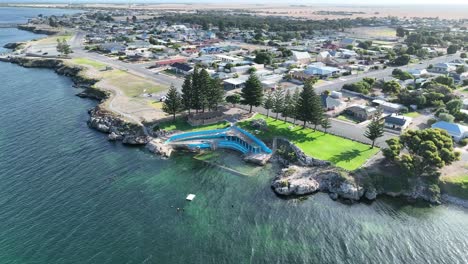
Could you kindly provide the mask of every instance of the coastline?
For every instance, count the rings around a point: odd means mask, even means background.
[[[284,167],[272,181],[271,188],[277,195],[285,197],[297,197],[311,195],[317,192],[328,193],[331,199],[349,203],[375,200],[379,196],[384,195],[392,197],[405,197],[409,202],[420,200],[436,205],[448,203],[468,208],[468,204],[465,200],[445,195],[443,199],[430,193],[424,188],[415,188],[398,192],[386,191],[380,186],[370,185],[352,173],[339,169],[328,162],[315,159],[306,155],[296,146],[284,139],[280,139],[300,157],[301,161],[297,164],[291,164],[276,153],[271,162],[276,162]],[[46,68],[54,70],[57,74],[67,76],[74,82],[74,86],[85,89],[76,95],[82,98],[88,98],[100,101],[98,105],[88,110],[89,115],[88,126],[100,132],[108,134],[108,141],[119,141],[127,145],[146,145],[149,151],[158,155],[167,156],[168,151],[162,148],[158,139],[149,135],[144,125],[126,121],[122,116],[107,109],[104,105],[113,95],[109,92],[100,90],[92,85],[100,81],[80,74],[86,69],[80,66],[71,66],[58,59],[7,57],[0,57],[0,61],[13,63],[26,68]]]
[[[123,144],[136,145],[144,145],[149,141],[145,134],[145,130],[142,125],[133,123],[127,121],[121,116],[113,112],[106,109],[103,105],[112,97],[111,93],[97,89],[94,85],[99,81],[81,74],[85,69],[79,66],[70,66],[59,59],[37,58],[11,57],[1,57],[0,61],[12,63],[27,68],[45,68],[54,70],[57,74],[69,77],[73,82],[75,87],[85,89],[76,95],[82,98],[88,98],[100,101],[97,106],[88,110],[90,117],[88,121],[88,126],[101,132],[109,134],[109,140],[113,140],[122,141]]]

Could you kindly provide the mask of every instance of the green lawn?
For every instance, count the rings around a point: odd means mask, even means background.
[[[318,159],[327,160],[338,166],[348,170],[355,170],[364,164],[367,160],[378,152],[379,148],[371,149],[368,145],[318,131],[315,132],[311,129],[304,129],[299,126],[295,126],[291,129],[288,128],[294,124],[286,123],[280,120],[276,120],[272,118],[267,118],[263,115],[258,114],[252,118],[262,118],[267,120],[268,127],[268,131],[259,131],[255,133],[250,125],[249,120],[238,123],[239,126],[251,131],[264,141],[271,141],[276,136],[281,136],[287,138],[299,147],[308,155]]]
[[[441,189],[451,195],[465,199],[468,199],[468,175],[461,175],[463,176],[447,177],[442,177],[441,180]]]
[[[337,115],[336,119],[349,122],[354,123],[361,123],[357,120],[353,119],[354,118],[348,115],[342,114],[338,116]]]
[[[224,121],[215,124],[196,126],[192,126],[183,118],[176,118],[176,120],[174,121],[169,121],[163,122],[159,124],[159,128],[168,131],[178,130],[183,131],[195,131],[208,130],[225,128],[230,125],[229,124],[228,122]]]
[[[167,89],[163,86],[158,84],[152,81],[125,71],[119,70],[114,70],[101,73],[103,79],[105,79],[112,85],[122,90],[127,96],[132,97],[137,97],[144,93],[159,93]]]
[[[417,112],[411,112],[403,114],[403,116],[414,118],[419,117],[421,114]]]
[[[80,65],[84,65],[93,67],[98,69],[101,68],[105,68],[106,66],[105,64],[92,60],[85,58],[75,58],[71,60],[73,61],[72,62]]]

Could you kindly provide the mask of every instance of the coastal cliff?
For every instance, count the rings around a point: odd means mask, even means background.
[[[87,77],[82,72],[84,68],[77,66],[68,64],[59,59],[39,58],[31,58],[10,56],[0,58],[0,61],[14,63],[27,68],[47,68],[52,69],[58,74],[66,76],[72,79],[75,87],[83,88],[84,90],[76,95],[83,98],[89,98],[99,100],[100,104],[88,111],[90,117],[87,123],[89,127],[97,130],[101,132],[109,134],[108,138],[112,141],[122,141],[123,144],[134,145],[144,145],[148,143],[150,138],[146,136],[144,128],[141,125],[132,123],[126,121],[117,114],[105,109],[104,104],[105,100],[109,98],[110,94],[94,87],[99,80]]]
[[[36,34],[53,35],[58,33],[59,31],[60,30],[48,27],[47,28],[29,24],[24,24],[16,26],[18,29],[32,32]]]
[[[283,168],[272,182],[271,186],[275,193],[281,196],[298,196],[309,195],[318,192],[326,192],[334,200],[338,199],[350,201],[370,200],[374,200],[380,195],[385,195],[395,197],[404,197],[410,200],[421,200],[426,201],[432,204],[441,204],[441,199],[440,192],[436,190],[430,185],[418,178],[410,180],[405,188],[397,191],[390,190],[384,183],[376,181],[373,175],[367,174],[363,171],[349,172],[331,165],[329,162],[315,159],[306,155],[296,146],[292,143],[284,139],[276,139],[276,151],[275,160],[281,164]]]

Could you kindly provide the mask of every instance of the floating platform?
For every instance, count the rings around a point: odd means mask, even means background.
[[[186,198],[187,201],[191,201],[197,196],[193,194],[189,194]]]

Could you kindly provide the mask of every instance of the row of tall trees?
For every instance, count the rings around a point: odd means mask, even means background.
[[[186,76],[184,82],[182,86],[182,106],[184,110],[188,110],[189,114],[193,108],[197,113],[200,111],[204,112],[206,109],[209,111],[216,109],[223,100],[224,92],[221,81],[216,78],[211,78],[208,72],[204,69],[199,70],[196,66],[192,74]]]
[[[184,110],[188,110],[189,115],[193,109],[198,113],[199,111],[203,112],[206,110],[210,111],[217,109],[218,105],[223,101],[224,91],[220,80],[216,78],[212,78],[206,70],[195,67],[194,72],[186,76],[180,94],[172,84],[170,88],[163,105],[163,111],[168,114],[172,115],[174,120],[176,114]]]
[[[307,123],[313,124],[315,130],[320,124],[326,131],[330,126],[330,121],[324,114],[323,107],[320,96],[315,93],[312,80],[305,83],[304,87],[302,91],[296,90],[293,95],[289,90],[277,89],[268,93],[264,97],[262,85],[255,74],[251,74],[246,83],[245,88],[242,89],[241,98],[241,103],[250,106],[250,113],[252,110],[253,105],[257,107],[262,105],[267,111],[267,117],[269,117],[271,111],[275,114],[275,118],[278,119],[280,114],[283,116],[285,123],[287,118],[292,118],[294,121],[299,120],[303,121],[303,126],[305,127]]]

